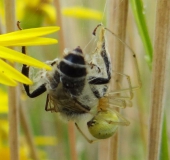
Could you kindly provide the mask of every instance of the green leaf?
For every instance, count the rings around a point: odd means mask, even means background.
[[[138,29],[139,32],[145,49],[146,53],[146,59],[150,68],[151,68],[152,58],[153,53],[153,49],[149,35],[146,23],[143,6],[142,0],[130,0],[133,13]]]

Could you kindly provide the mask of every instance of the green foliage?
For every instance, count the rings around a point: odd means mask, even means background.
[[[148,30],[145,18],[144,9],[142,0],[130,0],[132,9],[133,10],[133,14],[135,18],[136,23],[138,28],[139,34],[140,32],[141,39],[143,43],[146,53],[146,60],[150,69],[151,69],[152,62],[153,58],[153,49],[150,38],[148,32]],[[164,115],[164,117],[162,129],[162,133],[160,155],[160,160],[170,159],[168,157],[168,139],[167,130],[166,115]]]
[[[151,68],[152,60],[153,49],[149,35],[147,26],[145,18],[144,10],[142,0],[130,0],[132,9],[133,10],[133,14],[135,18],[136,23],[138,28],[139,34],[140,32],[141,39],[143,43],[146,53],[146,59],[150,68]]]

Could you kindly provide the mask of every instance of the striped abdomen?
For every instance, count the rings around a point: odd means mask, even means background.
[[[87,73],[86,69],[86,65],[82,50],[80,49],[82,48],[78,47],[76,48],[65,56],[61,61],[59,64],[58,68],[59,68],[61,76],[61,81],[65,90],[75,96],[80,95],[84,87],[85,83],[85,78]]]

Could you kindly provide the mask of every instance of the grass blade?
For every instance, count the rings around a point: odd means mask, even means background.
[[[153,55],[152,57],[153,53],[153,50],[151,42],[148,31],[145,19],[145,16],[143,12],[143,4],[141,0],[130,0],[133,13],[138,29],[139,32],[145,49],[146,53],[146,59],[150,68],[151,68],[152,61]]]

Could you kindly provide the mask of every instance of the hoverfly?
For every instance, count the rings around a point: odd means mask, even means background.
[[[47,97],[45,109],[47,111],[54,111],[59,112],[63,115],[69,119],[74,119],[78,115],[84,114],[90,112],[90,110],[98,105],[98,98],[103,96],[106,93],[108,86],[107,86],[111,78],[111,63],[109,55],[105,49],[105,45],[104,36],[101,38],[103,42],[99,42],[95,52],[102,60],[105,66],[107,75],[104,78],[103,75],[99,76],[92,76],[92,71],[99,73],[100,67],[92,63],[88,63],[84,55],[82,50],[79,46],[71,51],[67,51],[62,59],[57,58],[52,61],[48,61],[48,64],[52,66],[52,71],[43,71],[41,75],[40,74],[41,79],[40,79],[43,83],[36,88],[31,94],[29,86],[24,84],[24,88],[27,94],[30,98],[34,98],[38,96],[47,91]],[[22,72],[25,76],[29,77],[29,67],[23,64]],[[23,47],[22,51],[25,55],[25,47]],[[102,46],[99,46],[99,43],[102,43]]]
[[[87,55],[83,53],[82,49],[78,45],[73,51],[67,51],[62,59],[57,58],[52,61],[46,61],[52,67],[52,71],[42,71],[40,76],[41,84],[31,94],[29,86],[24,84],[24,88],[27,94],[30,98],[34,98],[38,96],[47,91],[47,96],[45,108],[46,111],[53,111],[58,112],[64,117],[68,120],[73,120],[76,122],[77,119],[81,118],[82,115],[89,114],[93,116],[91,120],[87,122],[87,124],[89,131],[95,138],[99,139],[103,139],[111,137],[115,132],[119,124],[120,125],[127,125],[130,123],[119,114],[119,113],[114,110],[114,107],[120,107],[125,108],[127,104],[126,103],[126,99],[132,99],[133,95],[132,90],[139,87],[132,87],[130,79],[127,75],[119,73],[114,72],[126,78],[128,83],[128,87],[129,88],[114,92],[114,91],[109,92],[109,84],[112,77],[112,67],[110,56],[106,46],[105,37],[105,31],[112,32],[106,28],[98,24],[94,31],[94,35],[99,25],[101,28],[99,34],[99,38],[96,49],[92,53]],[[130,97],[115,96],[115,94],[122,91],[129,91]],[[22,72],[25,76],[29,77],[29,66],[23,65]],[[75,123],[77,128],[90,143],[94,140],[89,140],[84,134],[79,127],[77,123]],[[22,47],[22,53],[26,55],[25,47]],[[138,71],[138,67],[137,69],[138,79],[140,84],[140,79]],[[135,54],[132,56],[136,59]],[[135,61],[136,66],[138,61]],[[89,63],[89,59],[91,60]]]

